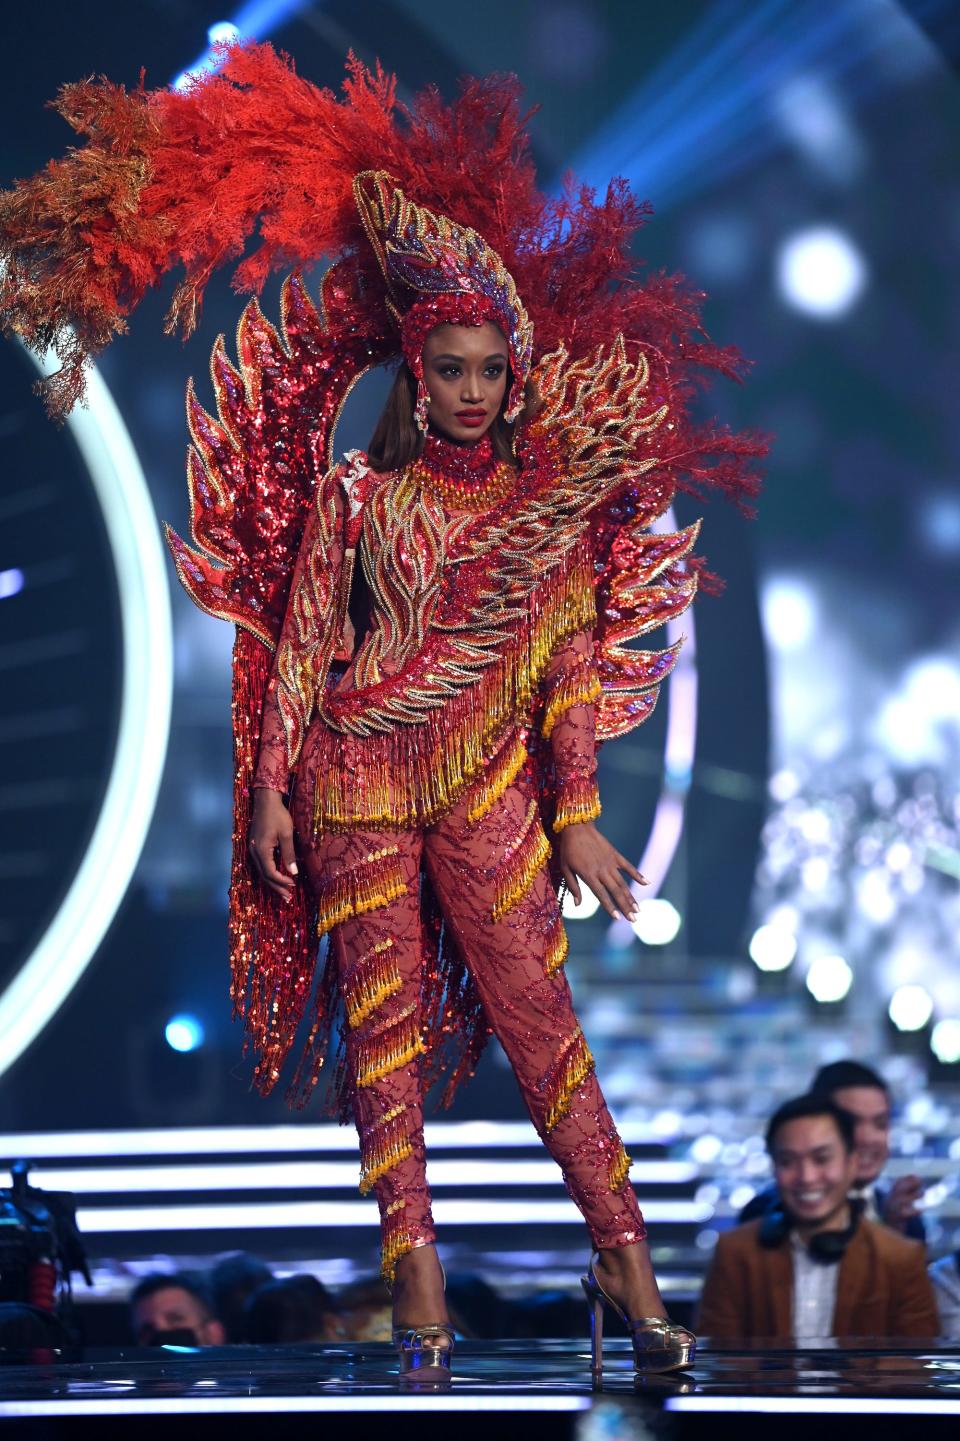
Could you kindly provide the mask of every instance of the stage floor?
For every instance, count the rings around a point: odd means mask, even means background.
[[[827,1424],[827,1434],[911,1437],[922,1421],[930,1435],[960,1428],[960,1346],[923,1350],[866,1344],[842,1349],[702,1348],[693,1372],[637,1381],[626,1341],[608,1342],[603,1389],[592,1387],[586,1344],[548,1340],[515,1342],[459,1342],[453,1379],[447,1389],[423,1392],[399,1382],[394,1352],[386,1344],[323,1346],[91,1351],[73,1360],[60,1353],[36,1353],[32,1359],[9,1356],[0,1371],[0,1420],[32,1434],[106,1434],[169,1434],[170,1420],[183,1416],[189,1436],[262,1434],[269,1415],[299,1416],[297,1435],[315,1418],[326,1437],[383,1434],[384,1412],[420,1437],[456,1429],[457,1441],[482,1435],[539,1435],[548,1424],[550,1437],[607,1438],[761,1435],[775,1426],[779,1440]]]

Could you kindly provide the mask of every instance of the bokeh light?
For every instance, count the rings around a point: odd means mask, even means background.
[[[890,1019],[899,1030],[906,1032],[920,1031],[928,1024],[933,1012],[933,1000],[929,992],[922,986],[915,984],[908,984],[898,987],[894,992],[889,1003],[888,1012]]]
[[[817,1002],[825,1004],[836,1003],[844,999],[849,992],[853,981],[853,971],[845,959],[839,955],[820,955],[813,960],[807,972],[806,979],[806,987]]]
[[[797,950],[797,941],[795,935],[783,925],[766,924],[757,928],[752,937],[749,946],[750,957],[762,972],[777,972],[787,969],[795,958]]]
[[[867,282],[867,267],[857,247],[845,233],[832,227],[814,227],[796,234],[783,243],[777,258],[777,280],[782,297],[793,307],[816,319],[833,320],[845,314],[859,298]]]
[[[634,932],[645,945],[656,946],[669,944],[678,934],[681,924],[681,915],[669,900],[659,897],[640,902],[638,916],[633,925]]]
[[[180,1013],[170,1018],[165,1027],[165,1038],[169,1047],[178,1052],[185,1053],[195,1050],[203,1044],[205,1033],[201,1021],[194,1014]]]
[[[960,1062],[960,1018],[949,1017],[939,1020],[933,1028],[930,1044],[933,1052],[940,1062],[946,1064],[955,1064]]]

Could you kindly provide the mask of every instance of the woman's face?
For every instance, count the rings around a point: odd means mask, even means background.
[[[508,350],[503,334],[495,324],[487,322],[478,327],[445,323],[431,331],[424,346],[423,357],[424,379],[429,398],[428,416],[432,427],[457,442],[475,443],[487,432],[501,409],[508,378]]]

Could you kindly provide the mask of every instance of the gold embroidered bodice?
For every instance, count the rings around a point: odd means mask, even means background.
[[[412,469],[387,476],[373,495],[364,512],[358,558],[370,598],[369,629],[353,659],[350,679],[356,687],[371,686],[400,670],[421,650],[439,598],[445,568],[458,538],[471,517],[447,514],[435,495],[421,485]]]

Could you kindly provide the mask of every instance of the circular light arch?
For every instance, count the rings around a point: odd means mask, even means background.
[[[173,658],[170,594],[160,533],[143,470],[127,428],[102,376],[92,366],[88,374],[86,408],[75,407],[66,420],[87,470],[100,507],[119,591],[123,664],[118,732],[113,758],[100,809],[88,847],[53,918],[12,981],[0,995],[0,1076],[23,1054],[64,1002],[92,959],[119,906],[137,865],[154,811],[166,755],[172,702]],[[31,358],[45,377],[60,367],[55,354]]]

